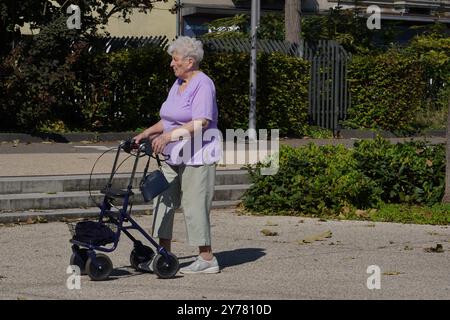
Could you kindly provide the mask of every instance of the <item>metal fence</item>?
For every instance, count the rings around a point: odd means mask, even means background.
[[[340,122],[346,119],[348,106],[350,107],[351,99],[347,78],[347,64],[351,57],[339,44],[332,40],[320,40],[315,47],[308,46],[305,51],[305,58],[311,62],[311,78],[309,84],[309,111],[310,123],[333,130],[334,134],[340,130]]]
[[[166,47],[169,41],[166,36],[143,36],[139,37],[106,37],[98,38],[92,41],[91,49],[100,50],[107,52],[107,53],[126,48],[138,48],[151,45],[156,46],[162,47]]]

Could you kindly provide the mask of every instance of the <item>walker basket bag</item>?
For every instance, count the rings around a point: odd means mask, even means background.
[[[94,221],[82,221],[68,227],[72,227],[73,240],[98,246],[102,246],[114,242],[115,238],[115,233],[109,225],[113,225],[111,226],[117,228],[117,226],[113,224],[109,223],[108,224]]]
[[[147,175],[145,177],[141,182],[140,187],[141,192],[143,196],[145,202],[148,202],[169,188],[169,184],[163,173],[159,170],[155,170]]]

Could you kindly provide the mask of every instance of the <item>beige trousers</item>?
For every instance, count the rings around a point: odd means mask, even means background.
[[[172,236],[174,217],[175,210],[181,206],[185,216],[185,222],[187,238],[188,243],[193,246],[207,246],[211,245],[210,225],[210,213],[214,192],[216,164],[196,166],[184,166],[186,165],[172,166],[163,162],[162,171],[170,184],[169,188],[153,200],[153,228],[152,233],[153,237],[161,238],[171,240]]]

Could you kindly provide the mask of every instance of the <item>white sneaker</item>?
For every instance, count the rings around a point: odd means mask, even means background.
[[[204,259],[200,256],[198,256],[194,262],[188,266],[185,267],[180,269],[180,273],[185,274],[197,274],[204,273],[208,274],[219,273],[220,271],[217,259],[214,256],[212,260],[206,260]]]

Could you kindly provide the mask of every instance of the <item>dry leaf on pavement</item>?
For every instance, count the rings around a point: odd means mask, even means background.
[[[296,241],[300,244],[311,243],[315,241],[323,241],[327,238],[331,238],[332,236],[332,232],[329,230],[326,231],[322,233],[306,237],[306,238]]]

